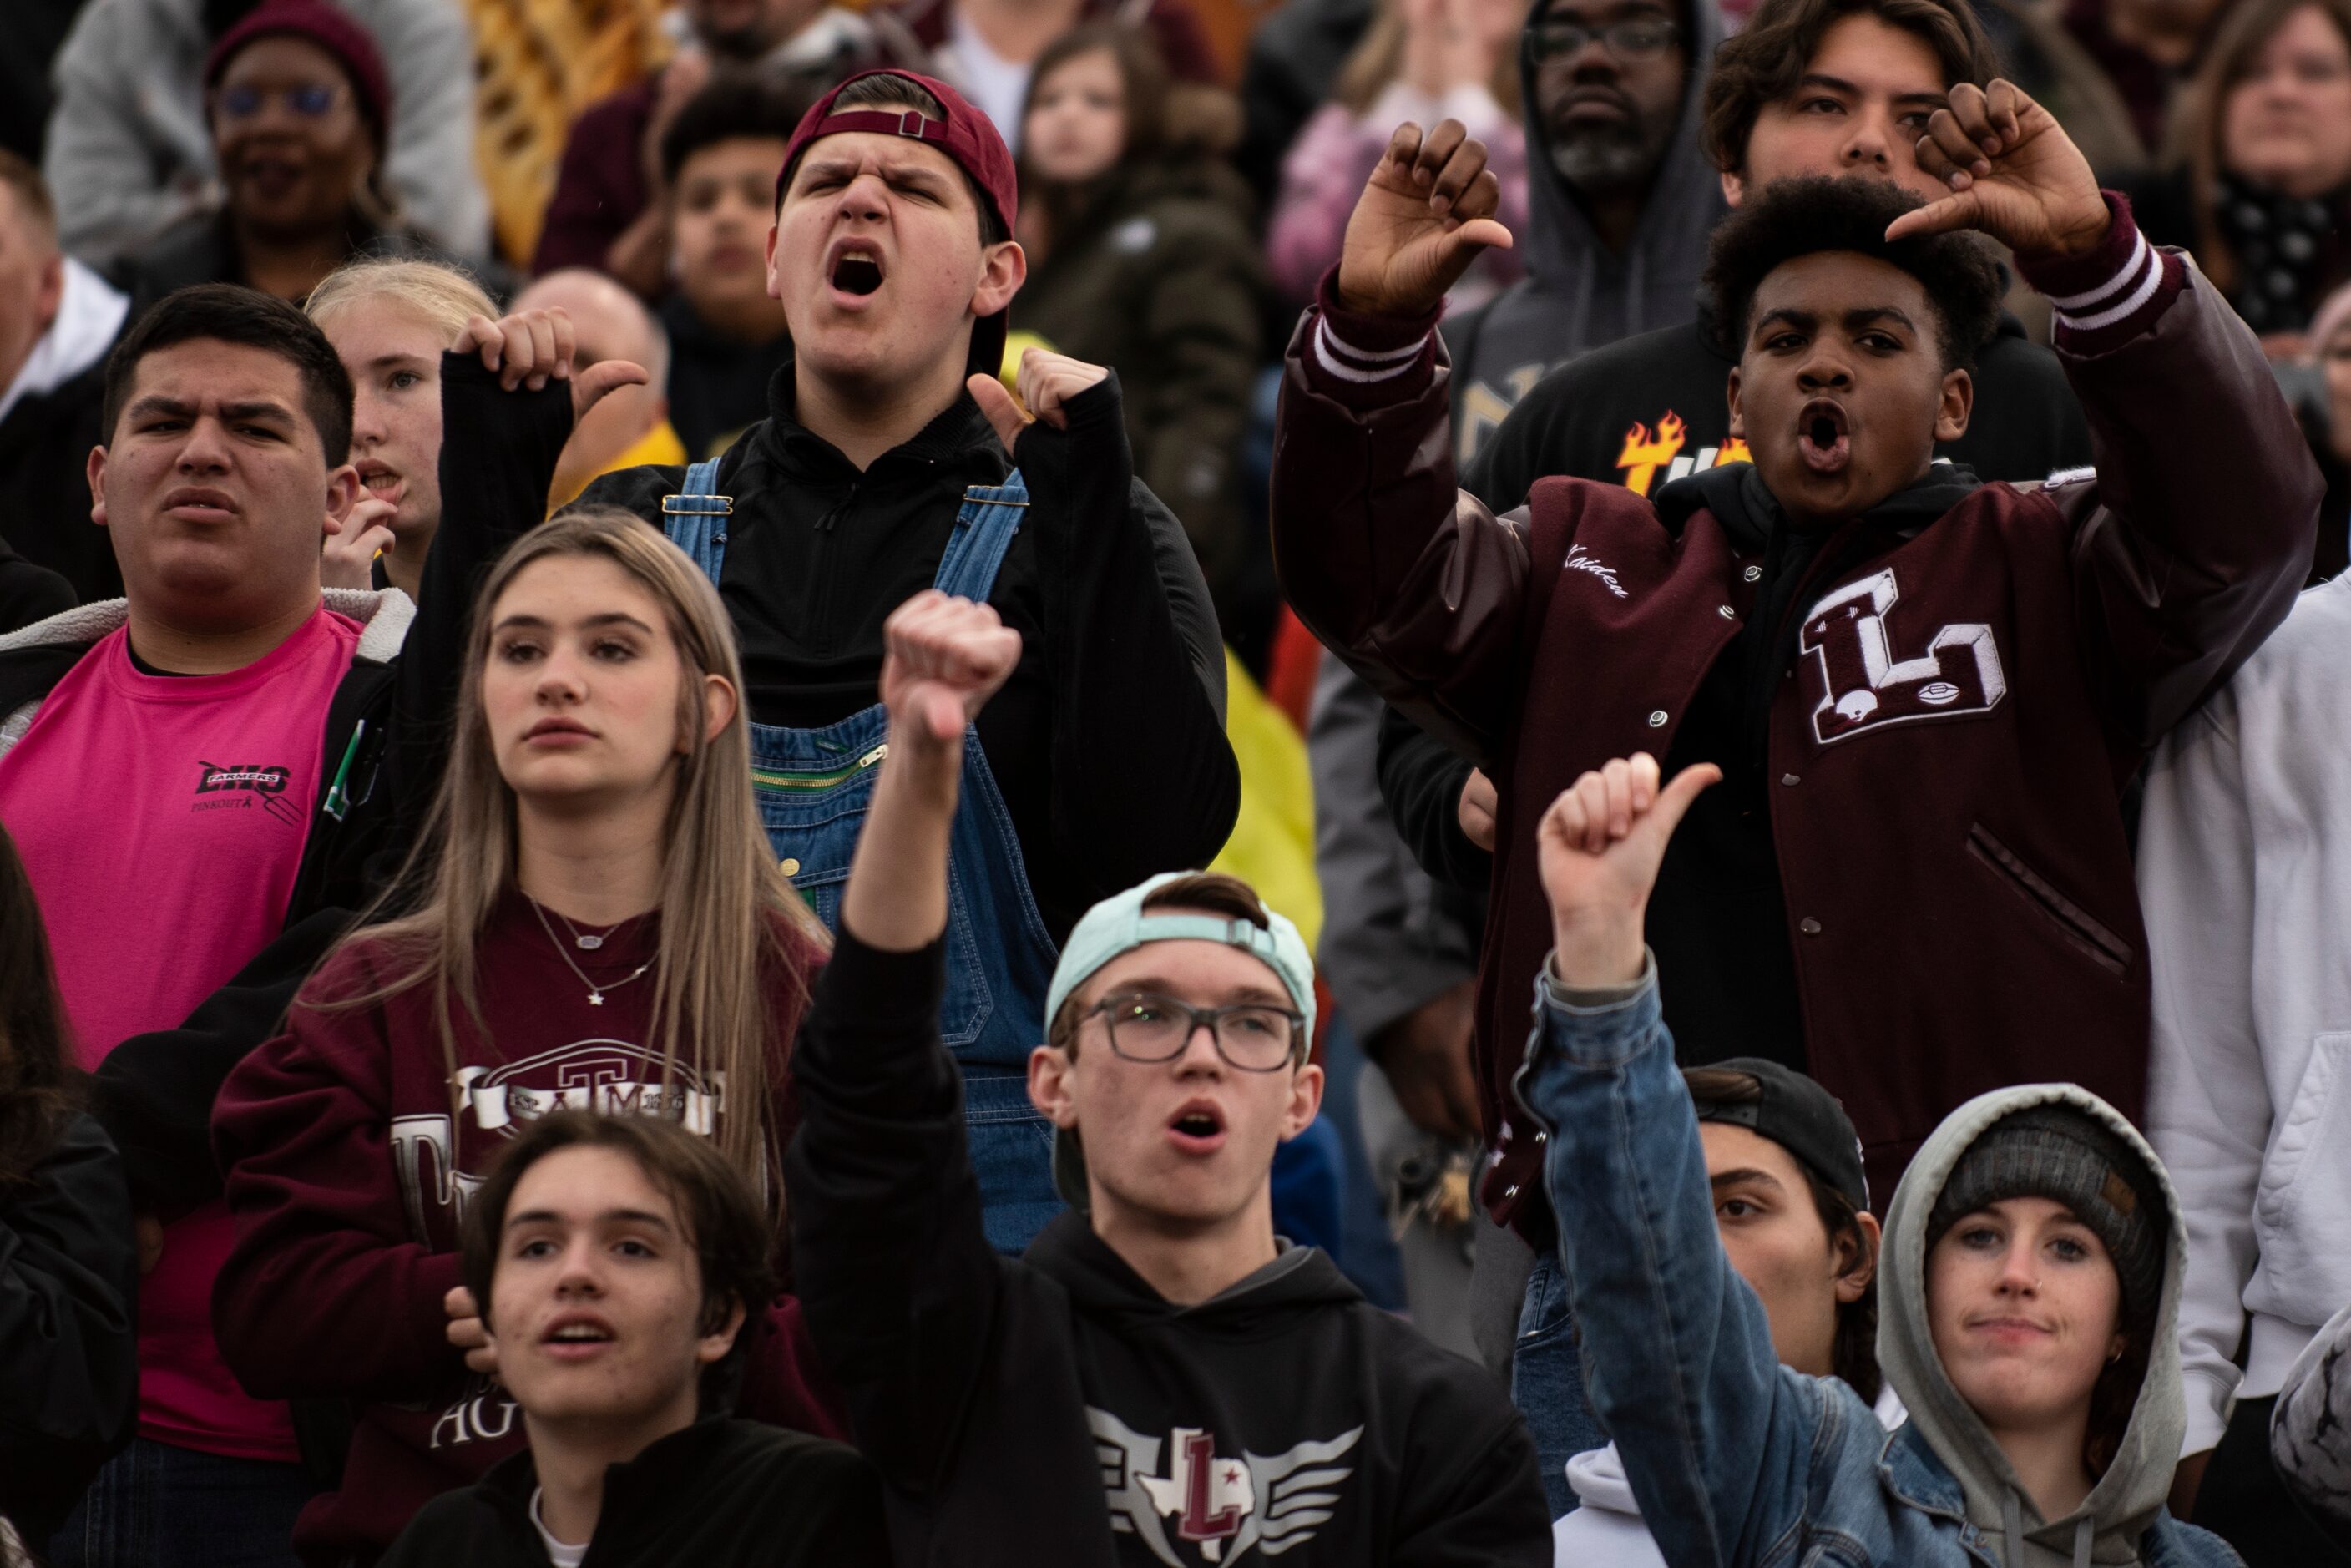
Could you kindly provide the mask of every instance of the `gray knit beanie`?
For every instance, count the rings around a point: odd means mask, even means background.
[[[2158,1303],[2170,1223],[2159,1186],[2137,1154],[2108,1126],[2080,1108],[2054,1103],[2033,1106],[2006,1116],[1979,1135],[1957,1162],[1929,1212],[1925,1242],[1929,1251],[1961,1218],[2007,1199],[2041,1197],[2062,1204],[2102,1240],[2117,1271],[2125,1325],[2143,1328],[2152,1323]]]

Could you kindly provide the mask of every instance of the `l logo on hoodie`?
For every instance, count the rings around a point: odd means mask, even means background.
[[[1216,1455],[1214,1436],[1197,1428],[1177,1427],[1165,1439],[1138,1432],[1110,1413],[1089,1406],[1087,1416],[1097,1441],[1113,1530],[1138,1537],[1156,1559],[1173,1568],[1189,1568],[1190,1560],[1171,1542],[1166,1520],[1175,1521],[1175,1539],[1196,1547],[1199,1562],[1228,1568],[1255,1546],[1268,1557],[1306,1543],[1333,1517],[1354,1467],[1333,1464],[1352,1450],[1364,1433],[1361,1425],[1332,1440],[1301,1442],[1276,1456],[1259,1456],[1244,1448],[1238,1459]],[[1161,1475],[1163,1450],[1166,1450],[1166,1474]]]

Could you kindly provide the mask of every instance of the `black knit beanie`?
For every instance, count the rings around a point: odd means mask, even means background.
[[[2061,1204],[2102,1240],[2116,1268],[2120,1286],[2123,1322],[2130,1328],[2150,1327],[2158,1304],[2169,1231],[2168,1215],[2159,1186],[2140,1155],[2102,1120],[2073,1105],[2052,1103],[2026,1108],[2003,1118],[1977,1137],[1956,1164],[1929,1212],[1925,1240],[1929,1251],[1960,1218],[2002,1200],[2040,1197]]]

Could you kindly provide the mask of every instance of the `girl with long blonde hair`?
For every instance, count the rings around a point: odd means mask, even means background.
[[[238,1234],[215,1292],[215,1328],[231,1367],[257,1396],[358,1403],[342,1487],[310,1505],[296,1538],[306,1554],[376,1556],[434,1492],[471,1482],[523,1440],[458,1278],[459,1218],[501,1145],[529,1120],[559,1106],[670,1118],[706,1136],[780,1208],[779,1159],[793,1121],[785,1067],[825,936],[769,855],[753,800],[737,656],[717,591],[679,549],[628,513],[595,507],[569,513],[522,537],[487,577],[473,611],[448,764],[430,820],[402,879],[303,988],[282,1034],[245,1061],[221,1091],[213,1126]],[[745,1414],[832,1432],[797,1374],[797,1308],[788,1301],[746,1347]],[[640,1354],[625,1320],[584,1301],[580,1321],[562,1325],[589,1383],[599,1361]]]

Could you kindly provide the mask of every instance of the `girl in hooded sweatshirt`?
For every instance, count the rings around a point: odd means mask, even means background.
[[[669,1117],[712,1139],[780,1210],[779,1161],[795,1121],[786,1084],[787,1053],[826,944],[820,927],[769,853],[753,800],[737,656],[717,591],[678,548],[628,513],[585,507],[526,534],[490,572],[474,609],[449,762],[429,825],[396,891],[323,964],[291,1008],[285,1030],[235,1070],[216,1100],[213,1132],[238,1235],[214,1296],[216,1331],[232,1370],[262,1396],[348,1402],[358,1413],[340,1489],[314,1500],[297,1525],[295,1543],[308,1561],[374,1560],[434,1494],[472,1482],[525,1442],[458,1276],[462,1208],[502,1145],[534,1116],[561,1106]],[[797,1304],[787,1301],[745,1351],[743,1415],[830,1431],[797,1374]]]
[[[2088,1092],[2058,1083],[1980,1095],[1946,1117],[1901,1177],[1886,1220],[1880,1279],[1879,1362],[1911,1418],[1890,1435],[1850,1387],[1781,1365],[1757,1297],[1731,1270],[1717,1236],[1700,1138],[1659,1007],[1656,962],[1642,942],[1643,912],[1670,832],[1697,794],[1720,777],[1710,764],[1688,768],[1662,789],[1655,760],[1643,755],[1584,775],[1552,806],[1540,825],[1541,879],[1552,908],[1556,947],[1543,967],[1520,1096],[1548,1128],[1545,1167],[1594,1406],[1616,1440],[1629,1481],[1667,1561],[1687,1568],[1759,1568],[1766,1563],[1834,1563],[1849,1568],[2067,1568],[2236,1564],[2232,1551],[2164,1510],[2184,1422],[2175,1321],[2186,1238],[2167,1174],[2123,1116]]]

